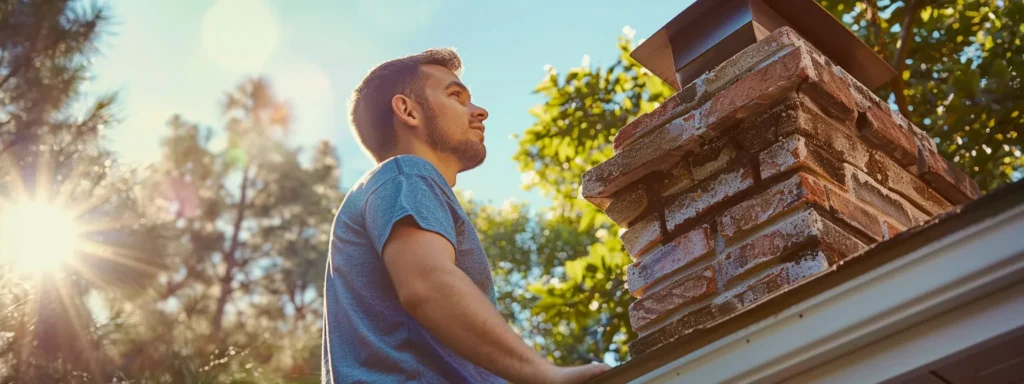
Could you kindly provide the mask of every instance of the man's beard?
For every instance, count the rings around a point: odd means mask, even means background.
[[[444,153],[452,155],[460,162],[461,166],[460,172],[469,170],[481,165],[486,156],[486,149],[483,143],[478,142],[473,139],[468,139],[458,140],[446,135],[441,131],[433,111],[427,111],[425,114],[425,126],[427,133],[428,144],[435,150]]]

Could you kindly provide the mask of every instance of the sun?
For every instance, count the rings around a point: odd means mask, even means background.
[[[0,262],[12,265],[15,271],[36,275],[55,270],[71,259],[80,245],[78,228],[72,216],[64,209],[56,205],[32,201],[6,206],[0,214]]]

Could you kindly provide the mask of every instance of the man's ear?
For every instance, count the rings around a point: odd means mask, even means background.
[[[396,119],[400,122],[408,126],[418,126],[421,120],[421,114],[419,105],[413,101],[409,97],[399,94],[392,98],[391,103]]]

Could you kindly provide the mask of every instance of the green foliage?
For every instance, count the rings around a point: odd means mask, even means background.
[[[531,110],[537,122],[523,133],[515,158],[524,174],[524,189],[538,189],[553,200],[553,206],[535,221],[546,235],[539,241],[572,242],[588,244],[567,253],[538,253],[541,262],[532,265],[542,270],[525,286],[530,298],[531,337],[551,360],[564,364],[602,361],[610,351],[619,362],[628,358],[628,342],[635,337],[629,325],[628,306],[633,300],[625,289],[625,267],[631,262],[618,239],[619,228],[594,206],[577,196],[583,172],[613,155],[611,141],[618,129],[641,114],[651,111],[673,91],[668,86],[629,57],[634,42],[624,36],[618,41],[619,58],[606,68],[577,67],[562,76],[552,69],[534,91],[546,97],[547,101]],[[488,253],[504,260],[503,254]]]
[[[1019,177],[1024,158],[1021,154],[1024,149],[1024,90],[1021,83],[1024,67],[1024,3],[1017,1],[991,0],[875,0],[865,1],[843,0],[823,0],[821,4],[842,20],[900,73],[887,88],[878,90],[883,99],[892,100],[905,115],[936,139],[944,156],[955,162],[978,182],[984,191]]]

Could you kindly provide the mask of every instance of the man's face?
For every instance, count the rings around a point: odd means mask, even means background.
[[[488,116],[487,111],[471,102],[469,90],[461,83],[456,75],[446,68],[438,65],[423,65],[422,70],[424,93],[429,104],[424,106],[425,126],[428,143],[434,150],[454,156],[461,164],[461,171],[472,169],[481,164],[487,155],[484,143],[484,127],[483,122]]]

